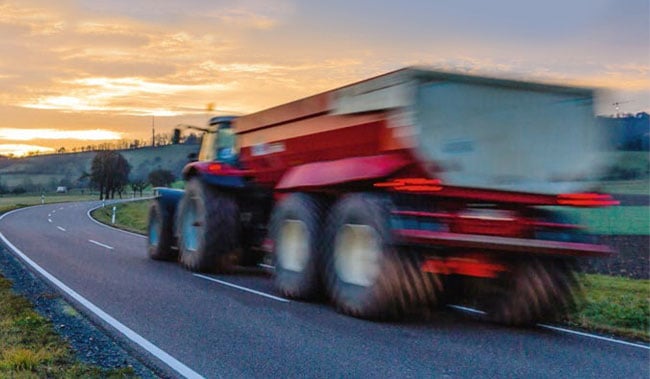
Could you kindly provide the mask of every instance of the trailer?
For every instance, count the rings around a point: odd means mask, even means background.
[[[578,289],[575,273],[579,259],[610,256],[610,248],[592,242],[586,231],[562,213],[562,208],[609,206],[618,203],[608,195],[593,192],[585,185],[603,166],[598,149],[604,141],[594,124],[593,91],[588,89],[457,74],[410,67],[241,117],[213,117],[203,139],[199,159],[184,167],[185,190],[159,189],[149,213],[148,253],[152,259],[177,260],[191,271],[226,272],[240,265],[256,265],[268,254],[273,262],[275,288],[285,297],[307,300],[327,297],[339,311],[356,317],[376,319],[392,318],[449,301],[465,301],[484,310],[490,319],[507,324],[523,324],[562,317],[575,306]]]

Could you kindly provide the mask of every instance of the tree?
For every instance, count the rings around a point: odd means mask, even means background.
[[[151,172],[148,177],[148,180],[151,185],[155,187],[163,187],[168,186],[176,179],[171,171],[163,169],[158,169]]]
[[[145,189],[148,184],[148,180],[141,176],[136,176],[131,178],[130,183],[134,198],[136,196],[136,192],[139,192],[141,197],[142,197],[143,190]]]
[[[128,178],[131,167],[122,155],[114,151],[107,150],[98,152],[93,159],[91,164],[90,181],[93,186],[99,190],[100,194],[100,200],[114,198],[115,192],[121,195],[125,187],[128,182]]]

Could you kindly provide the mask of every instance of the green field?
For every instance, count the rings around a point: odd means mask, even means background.
[[[42,198],[40,195],[23,195],[19,196],[5,195],[0,197],[0,214],[10,210],[22,207],[41,204]],[[71,202],[84,201],[97,200],[97,195],[86,193],[81,195],[78,191],[73,193],[63,194],[53,194],[55,193],[45,194],[44,203],[50,203]]]
[[[590,233],[606,235],[646,235],[650,234],[650,208],[646,206],[614,206],[616,207],[598,208],[578,208],[565,211],[575,216],[579,224],[587,226]]]

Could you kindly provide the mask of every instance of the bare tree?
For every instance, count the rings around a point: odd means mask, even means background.
[[[100,194],[100,200],[110,198],[114,198],[116,192],[121,195],[128,181],[128,177],[131,167],[123,156],[115,151],[105,150],[97,153],[92,162],[90,176],[91,184],[99,190]]]

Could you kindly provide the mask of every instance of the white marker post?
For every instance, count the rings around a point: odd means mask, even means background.
[[[41,204],[44,204],[45,202],[45,196],[43,193],[41,196]]]
[[[112,211],[112,216],[111,220],[112,224],[115,224],[116,212],[116,206],[113,206]]]

